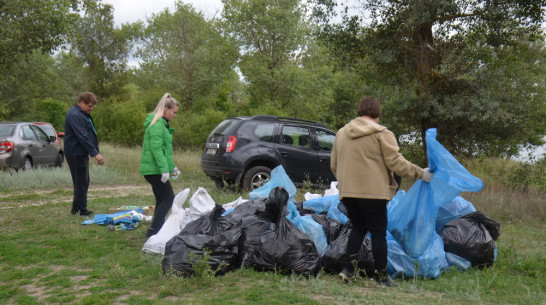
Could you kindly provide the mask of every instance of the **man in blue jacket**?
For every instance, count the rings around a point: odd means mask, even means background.
[[[83,92],[79,96],[76,104],[67,112],[65,120],[64,150],[66,159],[71,173],[74,190],[74,195],[71,214],[79,213],[83,216],[91,215],[93,212],[87,209],[87,195],[90,181],[89,174],[89,156],[94,157],[99,165],[103,165],[105,161],[103,157],[99,152],[98,140],[96,130],[90,113],[93,109],[97,102],[95,95],[90,92]]]

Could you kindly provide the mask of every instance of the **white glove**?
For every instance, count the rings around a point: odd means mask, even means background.
[[[176,166],[173,170],[172,174],[172,178],[176,180],[179,176],[181,173]]]
[[[163,173],[161,177],[161,181],[162,183],[166,183],[168,180],[170,176],[170,174],[168,173]]]
[[[430,172],[429,168],[425,168],[423,171],[423,173],[421,179],[426,182],[429,183],[434,175],[434,173]]]

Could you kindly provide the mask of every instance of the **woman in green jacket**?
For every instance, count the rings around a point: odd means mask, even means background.
[[[143,142],[143,146],[140,164],[140,173],[152,187],[156,202],[154,214],[151,226],[146,233],[147,237],[157,234],[165,222],[165,218],[171,207],[175,196],[171,185],[168,178],[177,179],[180,172],[174,164],[173,157],[172,134],[174,129],[169,127],[169,122],[175,118],[179,108],[179,103],[167,93],[160,100],[153,113],[149,114],[143,124],[145,131]]]

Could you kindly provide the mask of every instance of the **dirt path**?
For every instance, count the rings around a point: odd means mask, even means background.
[[[68,202],[72,202],[73,193],[72,188],[57,188],[53,189],[25,190],[11,192],[7,194],[0,194],[0,210],[2,210],[16,207],[39,206],[49,203]],[[107,197],[122,197],[136,194],[149,195],[152,193],[149,185],[126,185],[104,186],[98,185],[100,186],[90,186],[88,194],[88,199],[93,199]]]

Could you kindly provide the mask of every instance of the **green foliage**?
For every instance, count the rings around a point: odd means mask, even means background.
[[[53,98],[47,98],[37,102],[36,109],[37,115],[35,118],[36,121],[42,121],[51,123],[58,132],[63,131],[64,129],[64,116],[68,109],[66,103],[52,99]]]
[[[141,29],[139,45],[136,55],[141,59],[140,70],[137,74],[140,86],[145,89],[159,87],[163,87],[174,96],[178,96],[184,110],[190,110],[201,104],[207,104],[216,97],[226,78],[233,77],[232,67],[236,59],[236,50],[220,33],[214,22],[205,20],[202,14],[195,11],[194,7],[177,1],[175,11],[171,12],[166,9],[158,14],[154,14],[147,20],[147,24]]]
[[[424,138],[425,130],[432,127],[438,128],[439,138],[448,149],[458,155],[472,156],[477,155],[497,156],[517,154],[519,143],[536,143],[545,132],[546,100],[544,73],[544,37],[540,27],[544,18],[545,1],[510,2],[468,1],[447,2],[440,0],[424,3],[368,0],[358,2],[361,8],[369,12],[368,18],[360,18],[344,14],[341,24],[324,23],[319,37],[324,39],[338,70],[356,72],[384,104],[386,118],[382,121],[397,134],[416,132]],[[333,8],[331,1],[316,1],[326,9],[319,17],[329,16]],[[345,94],[336,97],[336,108],[344,109],[347,99]],[[358,90],[349,90],[357,94]]]
[[[4,116],[0,117],[3,120],[16,120],[31,121],[44,120],[43,105],[44,101],[49,101],[54,100],[60,104],[67,103],[70,99],[71,90],[69,84],[64,81],[59,75],[54,59],[49,55],[37,50],[25,57],[21,56],[13,58],[14,63],[0,75],[0,100],[2,100],[2,107]],[[53,115],[56,113],[49,113]]]
[[[132,146],[141,144],[145,130],[142,124],[147,114],[145,111],[144,103],[140,100],[136,99],[131,99],[127,101],[107,100],[100,104],[93,110],[93,115],[97,128],[99,138],[103,141]]]
[[[5,71],[8,67],[17,62],[14,58],[32,53],[35,50],[41,50],[45,53],[52,51],[65,41],[65,35],[73,23],[76,19],[77,15],[72,9],[76,1],[68,0],[27,0],[25,1],[1,1],[0,6],[0,70]]]
[[[171,125],[176,129],[173,135],[173,145],[176,147],[185,149],[192,148],[196,148],[201,149],[206,141],[206,139],[212,130],[221,122],[226,118],[226,114],[220,111],[208,109],[201,113],[187,112],[179,111],[177,117],[173,120]]]
[[[236,43],[241,51],[240,59],[238,65],[248,85],[249,105],[252,109],[275,108],[292,116],[307,118],[316,117],[313,113],[324,108],[330,94],[328,90],[330,77],[326,62],[321,60],[320,51],[313,44],[310,25],[305,16],[305,7],[302,0],[277,0],[273,1],[257,0],[246,1],[230,0],[224,0],[223,16],[225,21],[223,26]]]
[[[86,13],[78,21],[75,25],[70,40],[72,50],[81,61],[86,64],[84,69],[86,80],[87,90],[80,91],[93,91],[99,100],[106,98],[114,94],[116,89],[121,88],[124,84],[126,80],[124,73],[126,69],[127,58],[131,49],[131,43],[132,29],[128,25],[125,29],[114,28],[113,12],[114,8],[110,5],[101,3],[94,0],[84,0],[83,5]]]

